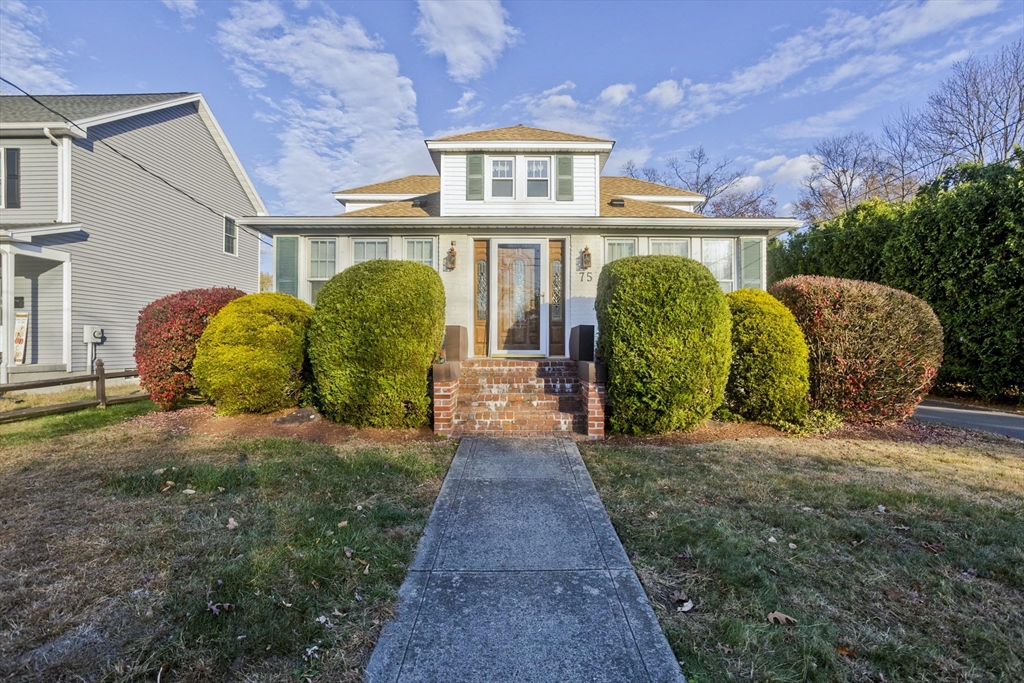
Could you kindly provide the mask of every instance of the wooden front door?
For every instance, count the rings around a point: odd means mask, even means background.
[[[496,302],[496,345],[502,352],[542,353],[542,245],[538,243],[498,243],[496,250],[497,281]]]

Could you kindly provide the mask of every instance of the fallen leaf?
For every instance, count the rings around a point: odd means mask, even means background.
[[[173,481],[168,480],[163,487],[160,491],[161,493],[165,492],[176,485]]]
[[[282,599],[281,602],[281,603],[284,607],[288,608],[292,607],[292,603],[288,603]]]
[[[855,657],[857,653],[855,649],[849,647],[843,646],[837,646],[836,650],[839,655],[842,656],[851,658]]]
[[[943,542],[939,542],[933,543],[922,542],[921,546],[928,551],[934,554],[939,554],[945,550],[945,546]]]
[[[353,550],[350,547],[346,546],[343,549],[344,553],[346,557],[351,558],[353,554]]]
[[[806,512],[809,512],[813,510],[813,508],[804,506],[806,507],[802,507],[801,509]]]
[[[233,517],[229,517],[226,527],[228,530],[232,530],[236,529],[239,525]]]
[[[158,476],[162,474],[166,471],[166,468],[162,468],[154,470],[152,474],[155,476]]]
[[[901,593],[897,590],[893,588],[886,589],[886,594],[888,598],[893,601],[898,601],[901,597]]]
[[[340,528],[346,527],[348,525],[348,521],[346,520],[342,520],[337,523],[337,526]]]
[[[911,528],[909,526],[901,525],[897,525],[890,528],[894,530],[907,531]]]
[[[650,519],[655,519],[658,517],[658,513],[656,511],[652,511],[648,513],[647,517]]]
[[[777,543],[777,539],[773,536],[771,536],[768,538],[768,542],[771,543]]]
[[[339,611],[336,607],[332,613],[332,616],[338,617],[342,617],[346,615],[344,614],[346,613]]]
[[[363,598],[359,593],[355,593],[354,596],[356,601],[358,602],[362,602],[363,600]]]
[[[365,568],[363,573],[364,575],[368,575],[370,572],[370,567],[368,563]]]
[[[777,611],[773,611],[767,615],[767,621],[772,624],[787,626],[794,625],[798,622],[793,617]]]
[[[222,493],[225,492],[226,489],[223,487],[218,486],[218,491]]]
[[[147,609],[145,615],[146,618],[152,618],[153,616],[153,607],[151,604]]]
[[[962,576],[966,578],[976,578],[978,574],[976,570],[972,569],[967,570],[962,572]]]
[[[731,654],[735,651],[731,646],[718,643],[717,648],[725,654]]]
[[[677,607],[677,611],[680,612],[686,613],[692,610],[694,606],[693,600],[688,600],[681,605]]]
[[[885,513],[887,510],[886,506],[882,505],[878,505],[876,510],[880,513]]]
[[[791,549],[795,549],[797,548],[796,544],[792,543],[789,543],[788,546]]]
[[[181,491],[183,492],[181,493],[188,495],[193,495],[197,493],[194,489],[185,489]]]

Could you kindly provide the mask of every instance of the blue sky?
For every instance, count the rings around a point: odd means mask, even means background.
[[[0,0],[0,73],[35,93],[86,93],[202,91],[272,212],[284,214],[337,213],[330,191],[408,174],[435,172],[421,140],[453,132],[520,123],[607,137],[618,141],[605,173],[616,173],[625,160],[658,165],[700,143],[714,156],[732,156],[757,179],[775,182],[781,213],[785,213],[810,165],[807,150],[819,136],[861,129],[873,132],[902,106],[919,107],[957,59],[987,55],[1024,34],[1024,5],[1020,1],[924,2],[462,2],[321,2],[310,0],[243,2],[179,0],[120,2]]]

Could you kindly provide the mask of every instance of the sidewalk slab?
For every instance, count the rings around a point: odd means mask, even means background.
[[[385,627],[366,672],[367,683],[515,683],[621,682],[684,683],[683,677],[642,588],[615,533],[573,441],[551,439],[472,439],[463,439],[443,485],[408,576],[400,591],[397,617]]]

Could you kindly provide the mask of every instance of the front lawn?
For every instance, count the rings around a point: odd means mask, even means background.
[[[394,599],[453,453],[453,445],[429,440],[397,445],[376,444],[356,436],[340,447],[283,439],[245,440],[223,435],[181,434],[136,421],[95,429],[95,423],[57,429],[52,422],[19,423],[18,431],[5,433],[0,469],[0,679],[35,681],[156,681],[268,681],[273,680],[358,681],[383,623],[390,617]],[[115,410],[87,414],[113,419]]]
[[[1024,681],[1024,452],[1019,441],[970,436],[955,430],[906,428],[827,439],[767,438],[684,445],[638,440],[583,446],[584,457],[611,518],[646,587],[671,644],[690,681]],[[769,624],[765,616],[776,611],[792,616],[795,626]]]

